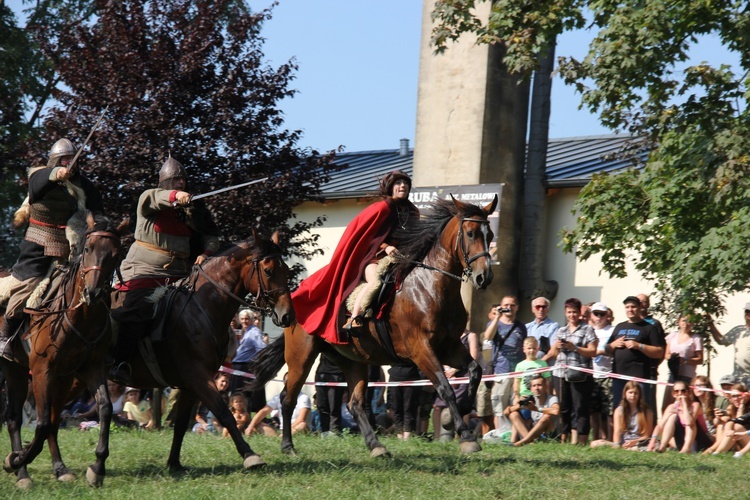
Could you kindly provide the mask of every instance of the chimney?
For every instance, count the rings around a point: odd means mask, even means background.
[[[405,156],[409,154],[409,139],[405,138],[401,138],[400,141],[399,156]]]

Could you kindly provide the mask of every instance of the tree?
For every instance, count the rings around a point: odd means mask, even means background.
[[[297,68],[293,61],[274,68],[264,62],[260,32],[264,22],[271,18],[271,8],[255,13],[242,0],[168,0],[151,2],[133,0],[119,2],[89,1],[94,10],[51,34],[45,19],[65,16],[72,2],[50,2],[49,9],[29,22],[28,29],[33,32],[46,59],[52,61],[63,85],[52,90],[56,103],[45,115],[43,138],[30,149],[37,158],[45,156],[48,145],[63,135],[82,143],[102,109],[110,107],[79,166],[103,191],[107,213],[122,216],[134,214],[134,205],[143,189],[156,186],[158,169],[170,154],[188,168],[188,190],[195,194],[257,178],[270,177],[267,182],[206,199],[225,237],[246,238],[255,229],[267,231],[282,227],[288,251],[304,258],[316,252],[311,247],[318,237],[308,230],[322,223],[322,218],[310,224],[294,220],[293,207],[306,200],[314,200],[335,167],[331,164],[333,152],[323,155],[294,146],[301,132],[283,129],[283,114],[279,108],[280,101],[295,94],[288,87]]]
[[[495,2],[489,23],[481,26],[467,10],[474,2],[446,0],[437,2],[452,15],[445,17],[447,27],[436,29],[436,40],[449,39],[461,30],[475,31],[483,41],[502,40],[508,45],[507,65],[523,72],[533,67],[543,43],[566,29],[582,26],[585,18],[595,35],[584,60],[561,56],[558,70],[567,83],[574,85],[582,96],[582,105],[599,114],[603,124],[615,130],[625,130],[638,138],[625,153],[646,159],[638,168],[615,175],[598,175],[583,189],[574,209],[578,217],[576,228],[562,230],[563,248],[583,259],[599,253],[604,263],[603,270],[612,276],[624,276],[627,259],[659,290],[664,312],[701,311],[723,314],[722,299],[726,294],[747,290],[750,276],[744,264],[750,256],[748,220],[748,158],[744,146],[749,135],[747,98],[750,49],[748,6],[743,2],[720,2],[652,0],[600,1],[566,0]],[[706,62],[677,70],[688,61],[688,50],[704,35],[717,36],[728,49],[738,54],[739,64],[734,70],[727,66],[714,67]]]

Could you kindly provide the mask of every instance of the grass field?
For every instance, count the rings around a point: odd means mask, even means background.
[[[92,461],[98,433],[61,429],[60,442],[66,464],[80,476],[74,483],[58,483],[52,475],[47,448],[29,468],[34,484],[32,491],[20,491],[14,486],[15,476],[0,472],[0,498],[117,498],[159,499],[256,498],[378,498],[557,498],[704,498],[717,495],[741,498],[746,496],[748,463],[730,456],[682,456],[675,453],[659,454],[606,449],[589,449],[551,443],[537,444],[518,449],[502,445],[484,445],[483,451],[472,455],[460,455],[457,443],[435,443],[417,439],[405,443],[389,437],[381,439],[394,456],[390,459],[371,459],[360,436],[345,436],[340,439],[321,439],[316,436],[301,436],[294,439],[299,456],[291,457],[281,454],[278,438],[254,437],[249,442],[269,465],[260,471],[245,472],[231,441],[208,435],[187,435],[183,449],[181,462],[192,469],[188,474],[171,476],[165,467],[172,431],[151,432],[119,431],[112,434],[107,476],[103,489],[92,489],[86,485],[83,472]],[[0,449],[3,459],[9,450],[7,434],[3,432]],[[28,440],[31,435],[27,430],[23,439]]]

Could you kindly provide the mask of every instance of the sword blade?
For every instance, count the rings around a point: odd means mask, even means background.
[[[200,199],[216,195],[225,192],[237,189],[259,183],[266,181],[268,177],[258,179],[251,181],[227,187],[196,195],[191,197],[191,201]],[[178,206],[177,202],[173,202],[173,206]]]
[[[77,160],[80,156],[84,149],[87,144],[100,124],[104,116],[108,109],[107,105],[100,115],[98,119],[92,128],[84,142],[77,152],[72,161],[68,167],[69,170],[73,170]]]

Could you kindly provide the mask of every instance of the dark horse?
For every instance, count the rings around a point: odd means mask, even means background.
[[[471,408],[458,409],[454,392],[443,371],[443,365],[469,369],[470,381],[467,402],[473,402],[481,376],[480,368],[460,342],[460,335],[465,329],[467,314],[460,293],[462,273],[477,289],[485,289],[492,280],[489,246],[493,236],[486,218],[496,209],[497,197],[484,208],[452,200],[437,201],[409,231],[399,237],[399,251],[410,258],[398,263],[397,272],[403,280],[390,308],[387,323],[396,357],[382,343],[373,323],[368,323],[363,332],[348,344],[329,344],[320,338],[308,334],[298,323],[286,328],[283,335],[257,356],[249,369],[257,376],[253,387],[260,387],[273,377],[286,361],[288,365],[287,393],[282,403],[283,427],[282,452],[294,453],[291,432],[291,417],[300,391],[319,352],[327,352],[345,373],[350,396],[348,408],[357,421],[372,456],[387,455],[388,451],[377,439],[362,407],[367,387],[367,364],[394,364],[412,360],[435,386],[439,395],[450,408],[463,452],[473,452],[481,449],[461,417]]]
[[[278,244],[278,233],[274,233],[271,241],[254,238],[252,242],[243,242],[206,261],[203,266],[195,268],[170,307],[164,322],[170,327],[163,341],[152,343],[161,374],[169,386],[181,389],[175,409],[173,441],[167,464],[171,470],[181,470],[180,451],[196,400],[202,401],[230,433],[246,469],[266,465],[243,438],[229,409],[222,399],[214,382],[214,376],[226,356],[231,336],[230,324],[240,304],[248,305],[242,297],[252,293],[254,297],[252,306],[261,309],[272,315],[273,322],[280,326],[288,326],[296,319],[288,287],[288,268],[281,257],[282,252]],[[132,373],[130,385],[142,388],[162,387],[139,353],[131,359]]]
[[[63,277],[59,293],[52,303],[37,314],[32,314],[29,336],[31,346],[28,355],[19,341],[13,346],[16,363],[0,358],[7,382],[8,404],[6,420],[11,440],[12,451],[2,463],[6,472],[17,472],[17,487],[28,487],[32,484],[26,468],[43,449],[44,441],[48,440],[55,476],[62,481],[72,480],[75,476],[63,463],[57,441],[57,437],[63,405],[68,401],[76,379],[94,393],[101,423],[95,463],[88,467],[86,474],[89,484],[98,486],[102,484],[105,472],[112,407],[107,390],[104,358],[111,344],[111,326],[109,318],[109,286],[117,263],[120,246],[120,233],[127,222],[116,228],[104,217],[94,220],[89,216],[89,225],[81,255],[74,259]],[[22,447],[20,431],[22,420],[22,408],[27,395],[30,370],[38,418],[34,437],[27,446]]]

